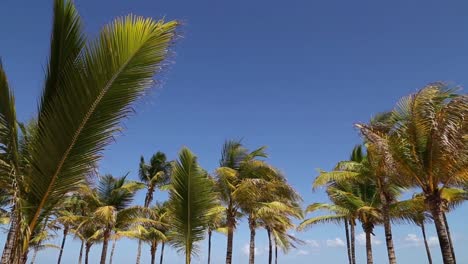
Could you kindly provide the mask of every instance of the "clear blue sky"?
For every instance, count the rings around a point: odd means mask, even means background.
[[[136,105],[137,114],[125,123],[126,130],[108,150],[100,167],[102,173],[124,174],[129,171],[132,178],[136,178],[139,156],[143,154],[148,157],[157,150],[163,150],[172,160],[182,146],[189,146],[198,156],[203,167],[211,171],[217,166],[223,141],[229,138],[243,138],[246,145],[252,148],[268,144],[271,163],[284,171],[290,182],[302,193],[305,203],[327,201],[323,192],[311,193],[311,182],[316,175],[316,168],[330,169],[338,161],[347,158],[351,148],[361,141],[352,123],[366,121],[375,113],[390,109],[399,98],[420,88],[427,83],[440,80],[464,86],[468,81],[468,3],[461,1],[299,1],[247,0],[227,1],[81,0],[75,0],[84,21],[86,32],[93,36],[114,17],[130,13],[157,18],[184,20],[183,37],[177,43],[171,65],[161,79],[162,86]],[[33,116],[42,84],[51,24],[52,1],[0,1],[0,53],[16,95],[19,118],[26,120]],[[297,235],[311,243],[280,257],[280,263],[345,263],[346,253],[339,240],[344,240],[343,228],[335,225],[323,225]],[[394,226],[398,263],[425,263],[425,253],[419,241],[421,233],[413,225]],[[466,227],[467,206],[463,206],[449,216],[459,263],[468,263],[468,231]],[[245,263],[248,259],[243,250],[248,241],[247,226],[242,222],[235,236],[234,263]],[[123,240],[118,243],[114,263],[130,263],[134,261],[137,243]],[[221,234],[214,237],[214,264],[223,263],[226,240]],[[382,231],[379,226],[376,233],[375,257],[376,264],[386,263]],[[80,244],[70,238],[64,253],[64,263],[75,263]],[[258,230],[258,263],[266,263],[266,236],[264,231]],[[38,254],[38,263],[54,263],[58,250],[51,249]],[[164,262],[170,264],[182,263],[184,259],[169,249]],[[97,263],[101,248],[98,244],[91,251],[92,263]],[[441,263],[439,247],[432,247],[435,263]],[[364,262],[364,247],[360,244],[357,249],[359,263]],[[143,250],[143,263],[149,263],[149,248]],[[195,263],[205,263],[204,248]],[[434,227],[429,226],[429,236],[435,236]],[[166,194],[156,193],[156,197],[163,198]],[[142,203],[142,193],[137,200]]]

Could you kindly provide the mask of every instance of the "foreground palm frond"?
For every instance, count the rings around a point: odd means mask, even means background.
[[[209,211],[216,207],[215,199],[215,195],[213,191],[213,183],[207,176],[206,172],[198,165],[196,158],[187,148],[183,148],[179,155],[179,159],[174,165],[171,184],[172,188],[170,192],[170,209],[172,216],[171,223],[172,231],[171,235],[172,243],[176,248],[185,253],[186,264],[190,263],[192,254],[196,252],[195,242],[203,240],[209,221]]]

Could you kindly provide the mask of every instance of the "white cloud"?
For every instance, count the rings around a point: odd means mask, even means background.
[[[345,242],[341,239],[340,238],[336,238],[334,239],[330,239],[326,240],[326,245],[329,247],[343,247],[345,246]]]
[[[426,240],[428,240],[428,244],[430,247],[437,246],[439,245],[439,241],[437,237],[433,236],[430,237]]]
[[[357,235],[356,239],[359,245],[365,246],[364,245],[366,244],[366,240],[365,233],[362,232]],[[378,245],[382,244],[382,241],[378,239],[374,236],[371,235],[371,241],[372,245]]]
[[[321,246],[320,245],[318,241],[316,240],[307,240],[305,241],[307,245],[313,248],[317,248]]]
[[[249,244],[245,244],[242,249],[243,254],[248,256],[249,254],[250,249],[250,245]],[[256,247],[254,249],[254,254],[257,256],[262,254],[262,251]]]
[[[424,242],[422,238],[417,236],[416,234],[408,234],[404,239],[405,243],[406,241],[406,246],[413,246],[415,247],[424,246]],[[427,241],[429,246],[432,247],[437,246],[439,243],[438,238],[435,236],[430,236],[432,237],[428,237]]]
[[[304,255],[302,256],[306,255],[309,255],[310,252],[305,250],[298,250],[297,255]]]

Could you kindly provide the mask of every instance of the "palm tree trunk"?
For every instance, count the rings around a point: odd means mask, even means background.
[[[208,259],[207,263],[210,264],[211,264],[211,243],[212,231],[210,228],[208,231]]]
[[[367,264],[373,264],[372,248],[371,237],[371,232],[370,230],[366,230],[365,232],[366,238],[366,250],[367,260]]]
[[[78,264],[82,264],[83,250],[84,246],[84,242],[83,239],[81,243],[80,250]]]
[[[102,251],[101,255],[100,264],[106,264],[106,260],[107,256],[108,245],[110,234],[110,228],[106,228],[103,235],[103,244]]]
[[[88,264],[89,259],[89,255],[90,249],[92,245],[93,244],[91,244],[87,242],[86,244],[85,255],[85,264]]]
[[[63,235],[63,237],[60,250],[58,259],[57,263],[60,264],[61,262],[62,257],[65,244],[67,235],[68,233],[68,226],[64,226]]]
[[[432,264],[432,259],[430,249],[427,241],[425,229],[424,223],[420,223],[422,224],[420,225],[424,241],[426,251],[428,259],[428,263],[431,264]]]
[[[190,252],[186,250],[185,255],[185,264],[190,264],[191,262],[191,256]]]
[[[396,256],[393,243],[391,226],[389,212],[389,200],[384,188],[386,184],[379,179],[378,178],[379,188],[379,194],[382,204],[382,214],[383,218],[384,230],[386,242],[387,252],[388,256],[389,264],[396,264]]]
[[[450,244],[450,240],[448,236],[447,229],[444,222],[440,196],[433,197],[427,198],[427,201],[433,218],[437,233],[440,247],[444,264],[455,264],[455,259],[454,261],[453,255]]]
[[[445,212],[443,212],[444,223],[445,225],[449,240],[450,244],[450,246],[452,253],[455,264],[456,263],[455,250],[454,252],[453,241],[451,235],[451,234],[447,219]]]
[[[23,253],[20,260],[20,263],[24,264],[28,263],[27,262],[29,251],[29,249],[27,249],[26,252]]]
[[[10,228],[6,239],[4,249],[2,254],[1,263],[4,264],[10,263],[14,260],[15,256],[15,252],[17,241],[19,229],[19,225],[18,216],[15,209],[15,206],[13,206],[10,224]]]
[[[116,238],[115,240],[114,238],[113,243],[110,256],[109,264],[112,264],[113,258],[114,253],[116,244]]]
[[[251,218],[253,217],[249,217],[249,221],[250,237],[249,257],[249,264],[254,264],[255,262],[255,235],[256,233],[255,220]]]
[[[275,264],[279,263],[277,262],[278,260],[278,250],[277,241],[276,237],[274,238],[275,244]]]
[[[348,220],[345,219],[344,222],[345,228],[346,240],[347,248],[348,260],[349,264],[353,264],[351,254],[350,240],[349,233],[349,229]]]
[[[163,264],[163,258],[164,254],[165,242],[163,242],[161,246],[161,253],[160,260],[160,264]]]
[[[266,230],[267,230],[269,245],[269,251],[268,260],[268,264],[272,264],[272,244],[271,235],[271,231],[269,227],[267,227]]]
[[[151,264],[155,264],[155,260],[157,247],[157,243],[153,242],[152,242],[150,250],[151,256]]]
[[[152,193],[150,196],[150,192],[152,192],[155,190],[151,190],[149,187],[148,190],[145,196],[144,207],[147,208],[148,208],[152,200]],[[142,240],[138,240],[137,256],[136,260],[136,264],[140,264],[141,260]]]
[[[234,220],[235,222],[234,216],[233,216],[228,213],[227,226],[228,231],[227,238],[227,243],[226,260],[226,264],[232,264],[233,245],[234,225]]]
[[[34,249],[34,251],[30,264],[34,264],[37,256],[38,250],[36,249]]]
[[[351,254],[352,264],[356,264],[355,249],[355,222],[356,221],[352,220],[350,222],[350,231],[351,239],[350,237],[351,243]]]

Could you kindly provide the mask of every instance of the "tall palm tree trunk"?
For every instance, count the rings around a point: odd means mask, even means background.
[[[144,206],[146,208],[148,208],[151,203],[152,202],[154,189],[150,188],[149,187],[145,197]],[[140,240],[138,240],[137,256],[136,260],[136,264],[140,264],[141,259],[142,241]]]
[[[114,239],[113,242],[111,251],[110,256],[109,264],[112,264],[113,260],[114,253],[116,244],[116,239]]]
[[[150,250],[151,256],[151,264],[155,264],[155,260],[157,247],[157,243],[153,242],[152,242]]]
[[[425,229],[424,223],[421,223],[420,225],[423,237],[424,242],[427,255],[428,259],[428,264],[432,264],[432,259],[430,249],[427,240]]]
[[[256,233],[255,220],[254,220],[250,217],[249,216],[249,221],[250,237],[249,256],[249,264],[254,264],[255,262],[255,235]]]
[[[269,247],[268,264],[272,264],[272,244],[271,235],[271,231],[269,227],[267,227],[266,230],[267,230],[269,246]]]
[[[234,227],[234,223],[235,219],[233,218],[236,216],[231,215],[228,211],[227,222],[227,230],[228,228],[227,241],[226,260],[226,264],[232,264],[233,244]]]
[[[138,242],[137,256],[136,259],[136,264],[140,264],[141,256],[142,245],[142,241],[140,239]]]
[[[351,254],[350,236],[349,235],[349,227],[348,220],[345,219],[344,222],[345,228],[346,242],[347,248],[348,260],[349,264],[353,264]]]
[[[100,264],[106,264],[106,260],[107,256],[108,245],[110,234],[110,228],[106,228],[105,232],[104,230],[103,241],[102,251],[101,255]]]
[[[437,233],[440,247],[444,264],[455,264],[455,259],[452,257],[454,256],[451,249],[450,242],[444,220],[441,205],[440,196],[438,197],[430,197],[427,201],[429,204],[430,211],[433,218]]]
[[[5,243],[4,249],[2,254],[1,263],[3,264],[10,263],[14,260],[16,251],[16,247],[19,229],[19,225],[18,216],[15,209],[15,205],[10,212],[12,212],[11,216],[10,227]]]
[[[208,259],[207,263],[210,264],[211,264],[211,245],[212,231],[210,228],[208,231]]]
[[[64,226],[63,233],[63,237],[60,250],[58,259],[57,263],[60,264],[61,262],[62,257],[65,244],[66,240],[66,238],[68,234],[69,227],[68,226]]]
[[[366,240],[366,248],[367,264],[373,264],[372,246],[371,237],[371,232],[370,230],[366,230],[365,232]]]
[[[450,244],[450,246],[452,253],[455,264],[456,262],[456,258],[453,243],[449,226],[445,212],[443,212],[444,223],[445,225],[449,240]]]
[[[84,241],[82,240],[80,248],[79,257],[78,264],[82,264],[83,251],[84,245]]]
[[[85,248],[86,246],[85,251],[85,264],[88,264],[89,262],[88,263],[89,259],[89,255],[90,249],[92,245],[91,243],[87,242]]]
[[[163,264],[163,258],[164,254],[165,242],[162,242],[161,249],[160,264]]]
[[[382,212],[384,228],[385,237],[389,264],[396,264],[396,256],[393,243],[391,226],[389,212],[390,199],[387,198],[389,197],[385,191],[386,184],[384,179],[379,178],[378,180],[379,188],[378,187],[380,199],[382,203]]]
[[[356,264],[355,249],[355,222],[356,221],[352,220],[350,222],[350,235],[351,253],[352,264]]]
[[[275,264],[279,263],[277,262],[278,260],[278,248],[277,241],[276,237],[274,238],[275,244]]]

